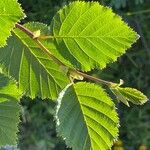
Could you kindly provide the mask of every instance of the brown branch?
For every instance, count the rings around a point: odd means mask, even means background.
[[[34,33],[25,27],[20,24],[17,23],[15,26],[17,27],[15,28],[18,28],[25,33],[36,42],[39,47],[51,58],[60,65],[64,66],[64,64],[51,54],[49,50],[37,39],[39,38],[34,38]]]
[[[31,31],[20,24],[16,23],[15,26],[17,28],[18,28],[28,35],[29,37],[33,38],[34,36],[33,32],[31,32]]]
[[[25,27],[20,24],[17,23],[15,26],[22,31],[27,34],[30,38],[34,40],[37,44],[43,51],[45,53],[59,65],[62,66],[67,67],[67,66],[54,56],[44,45],[40,42],[38,38],[34,38],[34,33]],[[69,74],[74,73],[78,75],[82,76],[87,79],[92,81],[106,85],[110,87],[111,86],[115,84],[116,86],[116,83],[111,82],[100,79],[89,75],[82,72],[78,71],[74,69],[69,68],[68,72]]]
[[[99,78],[94,77],[79,71],[75,70],[75,74],[76,73],[79,75],[83,76],[83,77],[92,81],[106,85],[110,87],[111,86],[114,84],[117,84],[115,83],[103,80]]]

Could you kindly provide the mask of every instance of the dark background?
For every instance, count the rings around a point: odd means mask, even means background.
[[[115,12],[122,16],[125,21],[140,34],[141,38],[132,48],[115,63],[109,65],[107,69],[100,71],[95,70],[90,73],[94,75],[110,81],[119,82],[119,79],[123,79],[125,81],[125,85],[128,86],[134,87],[142,91],[150,98],[150,0],[98,0],[101,4],[112,7]],[[23,108],[22,109],[22,123],[20,123],[19,144],[19,148],[22,150],[66,150],[67,148],[64,143],[62,139],[56,136],[54,119],[53,116],[55,106],[55,102],[49,100],[45,100],[37,99],[32,100],[28,98],[23,98],[22,101]],[[150,150],[150,104],[149,102],[142,106],[132,106],[128,108],[122,104],[119,104],[118,107],[119,112],[121,121],[120,134],[120,139],[123,143],[122,147],[126,150],[138,150],[140,145],[144,145]],[[36,21],[43,22],[49,25],[52,18],[56,12],[58,10],[64,5],[70,2],[72,0],[19,0],[28,17],[23,22]]]

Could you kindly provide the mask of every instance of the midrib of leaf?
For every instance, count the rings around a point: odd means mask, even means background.
[[[28,49],[30,49],[30,45],[29,47],[22,39],[21,41],[21,37],[18,36],[20,35],[15,34],[19,39],[27,48],[28,52],[32,54],[32,56],[38,61],[36,62],[40,62],[38,63],[47,71],[45,72],[49,72],[48,73],[52,78],[55,83],[57,83],[60,88],[61,88],[61,87],[57,81],[55,80],[53,76],[41,62],[40,59],[38,59],[36,55],[32,52],[33,51]],[[34,48],[40,48],[38,46]],[[32,38],[31,40],[34,42]],[[31,59],[30,59],[31,61],[33,60]],[[55,69],[55,71],[56,71],[56,70]],[[19,70],[19,72],[20,72],[20,71]],[[56,87],[56,89],[57,89],[57,88]]]
[[[133,94],[130,92],[126,90],[126,94],[127,92],[129,97],[130,95],[133,99],[134,97],[138,99],[139,99],[139,95]],[[136,91],[135,90],[135,92],[136,92]],[[140,96],[140,98],[141,98],[141,97]]]
[[[10,16],[19,17],[17,15],[11,14],[0,14],[0,16]]]
[[[72,56],[76,58],[75,59],[79,61],[81,65],[82,63],[83,67],[85,65],[77,58],[79,57],[76,57],[72,54],[71,50],[69,50],[69,47],[68,47],[66,42],[65,39],[70,39],[70,38],[74,39],[74,40],[79,47],[82,52],[94,61],[94,62],[99,63],[96,59],[88,54],[87,53],[84,49],[85,48],[81,48],[81,44],[80,46],[76,39],[81,39],[81,38],[85,39],[90,42],[93,46],[105,56],[107,56],[111,61],[113,57],[115,58],[116,56],[112,53],[115,53],[116,50],[116,52],[121,53],[121,51],[120,51],[116,48],[115,48],[109,43],[108,43],[104,40],[103,39],[103,38],[107,38],[108,41],[109,38],[112,39],[117,42],[121,44],[121,45],[128,46],[124,44],[118,40],[114,38],[116,37],[121,38],[126,40],[130,40],[126,38],[122,36],[123,37],[117,36],[111,36],[113,37],[107,36],[53,36],[53,38],[57,38],[55,39],[59,38],[61,39],[62,37],[64,44],[65,42],[65,44],[69,51]],[[93,39],[98,38],[100,40],[109,47],[114,50],[114,52],[110,53],[105,51],[105,52],[101,49],[96,46],[96,44],[92,44],[94,43],[90,40],[92,37]],[[118,53],[117,57],[119,55]],[[126,50],[121,50],[124,51]]]
[[[108,46],[118,52],[122,52],[120,51],[116,48],[115,48],[109,43],[108,43],[104,40],[102,39],[104,38],[111,39],[121,44],[121,45],[128,46],[124,44],[126,43],[123,43],[116,39],[114,38],[119,38],[127,40],[130,40],[128,38],[121,36],[111,36],[113,37],[109,36],[53,36],[52,38],[57,39],[58,38],[62,39],[60,38],[65,39],[70,39],[71,38],[75,40],[73,41],[77,41],[74,39],[85,39],[90,42],[91,42],[94,47],[96,46],[94,45],[90,39],[93,39],[91,38],[95,39],[96,38],[100,40]],[[112,54],[111,52],[111,56],[109,56],[106,54],[101,50],[97,47],[96,48],[99,50],[105,55],[111,58],[112,58]],[[85,52],[84,49],[81,49],[81,50]],[[66,45],[67,46],[66,42],[63,40]],[[89,55],[87,56],[91,58]],[[71,54],[71,51],[70,52]]]
[[[82,52],[91,59],[95,62],[98,63],[98,61],[93,57],[92,57],[88,54],[87,53],[84,49],[85,48],[81,48],[81,46],[77,41],[76,39],[85,39],[91,43],[94,47],[96,47],[96,49],[100,51],[103,55],[109,58],[110,58],[111,61],[113,57],[115,58],[116,56],[112,54],[116,52],[121,53],[121,51],[120,51],[116,48],[115,48],[109,43],[108,43],[104,40],[103,39],[103,38],[107,38],[108,40],[108,38],[112,39],[117,42],[120,43],[120,44],[125,46],[125,44],[124,44],[118,40],[114,38],[117,38],[115,37],[121,38],[126,40],[130,40],[128,39],[127,38],[122,36],[123,37],[119,36],[111,36],[113,37],[109,36],[73,36],[67,35],[65,36],[50,36],[53,38],[58,39],[56,38],[60,39],[59,38],[61,39],[62,38],[71,55],[77,60],[84,66],[84,64],[77,58],[79,57],[76,57],[73,55],[66,42],[65,39],[70,39],[70,38],[74,39],[74,40],[79,47]],[[109,47],[114,50],[114,52],[110,53],[105,51],[105,52],[101,49],[97,47],[95,43],[94,45],[93,43],[90,39],[93,38],[93,39],[97,38],[107,45]],[[119,55],[118,53],[117,57]],[[124,49],[123,51],[125,51]]]
[[[110,146],[108,145],[107,144],[107,143],[103,137],[96,132],[97,131],[93,129],[87,122],[86,118],[84,117],[88,117],[91,121],[91,118],[94,122],[95,120],[103,129],[108,131],[112,137],[114,137],[112,133],[111,132],[106,129],[108,128],[105,128],[102,124],[98,122],[97,121],[86,114],[84,112],[82,106],[84,105],[85,107],[89,107],[89,108],[94,110],[95,112],[95,110],[98,111],[96,109],[92,108],[87,105],[85,106],[86,105],[82,104],[78,98],[80,98],[77,96],[81,96],[82,98],[82,95],[79,95],[75,89],[75,87],[73,87],[75,95],[76,95],[76,99],[79,101],[77,101],[80,107],[84,121],[85,121],[85,125],[87,129],[88,133],[88,136],[90,136],[90,141],[93,140],[94,142],[95,143],[96,143],[100,150],[102,149],[100,147],[96,140],[91,138],[90,134],[89,129],[90,128],[98,135],[108,148]],[[98,112],[102,114],[100,115],[102,115],[106,116],[114,122],[109,116],[103,113],[101,113],[103,112],[99,110]],[[92,148],[92,142],[91,144],[91,150]],[[85,143],[86,141],[88,139],[85,139]],[[109,105],[107,103],[104,104]],[[86,144],[83,145],[83,146],[84,147]]]
[[[80,101],[79,101],[77,93],[74,86],[73,87],[73,88],[76,98],[78,101],[77,102],[79,105],[82,115],[84,122],[85,127],[86,126],[87,133],[87,137],[86,136],[85,141],[83,146],[83,150],[84,150],[85,145],[86,147],[86,143],[88,136],[89,138],[89,129],[88,128],[86,119],[83,114],[84,114],[83,111]],[[91,142],[91,140],[89,141]],[[91,145],[91,143],[89,144]]]
[[[75,143],[80,143],[80,139],[76,138],[74,138],[78,136],[78,134],[82,134],[83,128],[85,132],[86,129],[87,130],[86,126],[84,125],[85,123],[83,121],[83,116],[81,116],[81,110],[79,108],[80,106],[78,105],[78,101],[74,101],[73,103],[70,101],[68,101],[67,106],[61,111],[63,111],[63,115],[63,119],[61,121],[61,125],[62,123],[65,124],[69,121],[67,120],[70,119],[70,115],[67,114],[74,114],[74,111],[78,110],[74,117],[71,117],[72,123],[72,125],[70,129],[69,128],[70,134],[71,135],[73,134],[71,133],[75,133],[74,134],[72,138],[73,141],[74,139]],[[89,136],[88,135],[87,131],[86,131],[87,135],[86,133],[86,138],[84,139],[84,143],[81,147],[81,145],[79,146],[78,144],[74,144],[73,149],[75,150],[79,149],[80,146],[80,150],[85,150],[84,147],[88,145],[85,145],[88,143],[86,143],[87,141]],[[79,123],[79,122],[81,119],[83,123],[82,126]],[[79,129],[81,132],[72,132]],[[67,89],[67,87],[69,87],[73,84],[68,85],[65,89]],[[75,97],[76,97],[76,95],[72,96]],[[68,112],[66,113],[64,113],[64,112]],[[72,90],[74,90],[73,88]],[[71,108],[70,106],[71,104]],[[62,134],[61,136],[63,136]]]
[[[28,50],[29,53],[31,53],[34,56],[34,58],[36,58],[36,59],[40,64],[50,75],[59,86],[59,83],[56,82],[56,80],[54,79],[54,76],[52,74],[50,74],[50,72],[47,70],[47,68],[51,70],[58,71],[57,70],[49,67],[46,67],[41,63],[40,59],[49,60],[52,61],[52,59],[47,59],[47,58],[39,57],[39,56],[37,56],[32,52],[32,50]],[[20,39],[27,39],[27,38],[22,38],[22,37],[19,37],[19,35],[18,34],[15,34],[20,40],[27,47],[27,49],[31,49],[31,48],[41,48],[37,46],[30,46],[26,44],[27,43]],[[62,79],[59,79],[59,80],[64,81]],[[33,39],[31,39],[34,42],[34,40]],[[58,79],[58,78],[57,78]],[[61,87],[61,86],[60,87]]]
[[[125,39],[129,40],[129,39],[125,37],[127,36],[118,36],[116,35],[112,36],[108,35],[104,36],[106,35],[101,36],[91,35],[87,36],[79,35],[61,35],[57,36],[53,35],[53,37],[51,34],[50,39],[52,39],[57,38],[55,39],[60,38],[67,38],[65,39],[70,38],[78,38],[76,39],[81,38],[85,39],[88,38],[95,38],[93,39],[98,38],[108,38],[112,39],[110,38],[114,39],[114,37],[122,38]],[[130,37],[130,36],[129,35],[129,37]],[[115,40],[116,40],[116,39],[115,38]]]

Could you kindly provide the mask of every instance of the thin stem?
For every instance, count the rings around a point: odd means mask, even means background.
[[[38,39],[43,40],[50,39],[54,39],[54,36],[39,36]]]
[[[20,24],[16,23],[15,25],[17,29],[18,28],[28,35],[29,37],[33,38],[34,36],[33,32],[26,28]]]
[[[142,10],[133,12],[129,12],[125,15],[129,16],[141,14],[145,13],[149,13],[150,11],[150,9],[146,9],[148,10]]]
[[[117,84],[115,83],[103,80],[102,79],[91,76],[82,72],[80,72],[76,70],[75,69],[75,73],[84,77],[85,78],[95,82],[109,86],[109,87],[113,85],[111,84]]]
[[[39,38],[34,38],[34,36],[33,32],[28,29],[20,24],[17,23],[16,26],[16,28],[20,29],[22,31],[27,34],[30,38],[32,38],[43,51],[45,53],[59,65],[61,66],[68,67],[58,59],[39,41]],[[83,77],[92,81],[106,85],[110,87],[110,86],[115,84],[115,85],[118,83],[115,83],[103,80],[89,75],[84,73],[70,68],[68,71],[69,74],[74,73],[78,75],[83,76]],[[52,36],[48,36],[49,38]]]
[[[37,39],[39,38],[34,38],[34,36],[33,32],[28,29],[20,24],[17,23],[15,26],[17,27],[15,28],[18,28],[25,33],[36,42],[39,47],[51,58],[56,62],[57,62],[57,64],[65,66],[64,65],[64,64],[55,57],[54,57],[50,51]]]

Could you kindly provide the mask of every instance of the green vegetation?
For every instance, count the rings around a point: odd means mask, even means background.
[[[0,141],[0,145],[2,146],[9,145],[16,145],[16,141],[17,137],[16,131],[18,130],[18,124],[20,119],[19,118],[20,106],[18,102],[22,95],[20,91],[18,89],[14,80],[10,79],[6,76],[0,73],[0,119],[0,136],[1,134]]]
[[[143,25],[144,19],[148,18],[149,9],[147,9],[147,1],[136,0],[131,2],[127,1],[101,1],[102,4],[111,6],[138,31],[138,35],[121,20],[121,18],[113,13],[110,8],[105,7],[96,2],[73,2],[68,5],[69,1],[52,1],[48,3],[36,0],[26,5],[27,1],[22,1],[23,6],[28,17],[22,22],[33,21],[42,21],[48,24],[48,26],[42,23],[34,22],[27,23],[22,26],[21,24],[16,24],[24,15],[16,1],[12,1],[12,6],[17,12],[10,12],[9,0],[5,0],[5,2],[1,2],[0,13],[6,20],[1,19],[0,25],[8,22],[9,26],[6,26],[5,32],[1,36],[0,62],[2,71],[0,85],[1,100],[0,101],[1,117],[5,118],[0,125],[0,145],[3,146],[7,144],[12,145],[16,144],[16,140],[17,125],[19,121],[18,115],[20,110],[17,99],[19,100],[22,94],[31,98],[24,97],[22,101],[23,107],[23,112],[19,146],[23,149],[67,149],[62,139],[56,137],[55,127],[52,115],[55,115],[57,133],[65,139],[67,146],[71,147],[75,150],[89,149],[92,148],[93,150],[102,149],[102,150],[109,149],[118,135],[118,126],[119,122],[115,105],[118,109],[119,117],[121,118],[120,139],[123,140],[126,149],[135,148],[142,144],[148,146],[150,138],[148,135],[149,129],[148,121],[149,103],[141,108],[133,106],[132,103],[139,105],[143,104],[147,101],[147,97],[138,90],[134,88],[142,89],[149,97],[149,73],[147,68],[149,68],[149,47],[147,43],[149,39],[148,25]],[[138,38],[139,33],[141,37],[141,40],[134,49],[121,57],[117,63],[108,64],[117,60]],[[47,100],[41,102],[38,98],[34,101],[29,99],[39,97],[43,99],[48,98]],[[7,46],[4,47],[11,30],[13,35],[7,40]],[[41,112],[40,116],[37,121],[33,116],[38,116],[39,111]],[[51,11],[51,15],[48,14],[42,15],[47,10]],[[128,108],[117,102],[122,102],[131,108]],[[47,119],[51,119],[51,125],[48,129],[50,122],[46,123]],[[54,100],[58,97],[58,103],[48,100]],[[32,133],[32,137],[25,138]],[[96,82],[99,84],[91,83],[88,81]],[[81,72],[82,71],[90,71],[89,73]],[[123,79],[119,84],[118,79]],[[123,88],[123,80],[126,81]],[[61,9],[64,4],[68,4]],[[130,89],[131,84],[134,87]],[[137,132],[143,129],[143,132]],[[13,26],[17,27],[12,30]],[[8,6],[8,10],[4,8]],[[30,125],[28,129],[28,122]],[[28,112],[31,112],[30,116]],[[33,119],[27,119],[28,117]]]

